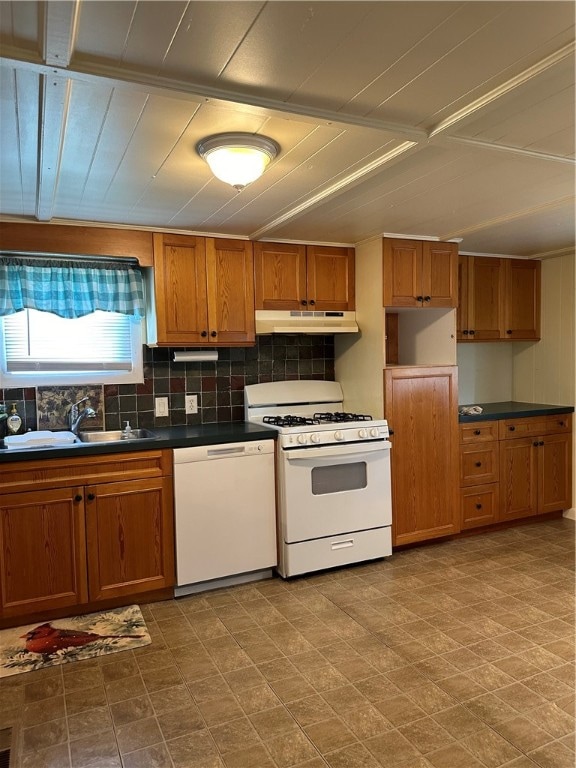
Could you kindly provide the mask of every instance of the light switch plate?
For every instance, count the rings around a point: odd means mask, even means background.
[[[155,400],[155,417],[167,417],[169,414],[168,401],[168,397],[156,397]]]

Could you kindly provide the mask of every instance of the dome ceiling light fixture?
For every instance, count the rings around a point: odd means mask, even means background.
[[[207,162],[215,177],[231,185],[239,192],[262,175],[269,164],[280,153],[280,147],[278,143],[268,137],[247,133],[238,132],[217,134],[204,138],[196,144],[196,152]]]

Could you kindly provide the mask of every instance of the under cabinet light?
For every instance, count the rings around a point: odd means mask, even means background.
[[[193,362],[216,361],[218,360],[218,350],[200,350],[196,351],[175,351],[173,360],[176,362]]]

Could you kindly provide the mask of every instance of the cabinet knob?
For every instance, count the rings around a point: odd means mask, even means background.
[[[74,500],[75,502],[79,502],[82,501],[83,498],[82,495],[78,494],[76,496],[75,494]]]
[[[424,296],[424,299],[422,299],[426,302],[430,302],[431,300],[431,296]]]
[[[200,337],[207,337],[208,334],[206,330],[203,330],[200,335],[202,336]]]
[[[308,305],[307,304],[307,300],[303,299],[302,301],[301,299],[301,304],[304,306]]]
[[[481,434],[481,430],[480,429],[476,429],[475,431],[474,429],[474,435],[479,435]]]
[[[96,497],[94,493],[89,493],[87,494],[87,498],[89,501],[93,501]]]
[[[470,330],[469,332],[471,336],[475,335],[475,331],[474,330]]]
[[[211,330],[210,336],[214,338],[215,337],[217,336],[217,331],[213,330],[212,332]]]
[[[512,425],[510,426],[509,427],[509,431],[514,432],[516,428],[514,428],[516,427]]]
[[[463,335],[468,335],[469,333],[469,331],[468,330],[464,330],[462,331]]]
[[[539,441],[538,445],[541,446],[545,445],[544,444],[544,441]]]
[[[564,427],[565,426],[565,422],[563,421],[559,421],[558,424],[560,427]]]
[[[512,330],[508,329],[507,331],[506,329],[506,334],[508,335],[512,335]]]
[[[478,503],[475,505],[477,510],[483,509],[482,508],[482,504],[480,503]]]
[[[420,302],[422,302],[424,301],[424,297],[421,295],[420,295],[416,297],[416,300]]]
[[[534,447],[538,447],[539,444],[538,441],[534,441],[533,444]]]
[[[477,467],[481,467],[482,465],[482,463],[478,461],[478,462],[475,463],[476,468]]]
[[[310,302],[309,302],[311,306],[315,306],[316,303],[315,300],[310,300]]]

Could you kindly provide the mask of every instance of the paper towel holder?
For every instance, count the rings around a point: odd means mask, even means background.
[[[184,350],[180,351],[176,350],[173,357],[173,362],[193,362],[218,361],[218,350],[200,350],[190,351]]]

